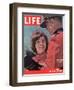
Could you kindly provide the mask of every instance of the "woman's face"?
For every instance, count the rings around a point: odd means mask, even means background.
[[[36,42],[35,46],[37,53],[37,54],[41,54],[45,52],[46,46],[46,41],[44,36],[41,36]]]

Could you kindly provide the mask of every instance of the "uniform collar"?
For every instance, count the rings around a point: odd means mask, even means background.
[[[58,32],[63,32],[63,28],[60,28],[56,30],[53,34],[58,34]]]

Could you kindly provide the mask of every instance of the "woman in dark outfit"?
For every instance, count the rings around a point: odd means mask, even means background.
[[[34,33],[33,31],[32,38],[32,50],[33,50],[35,54],[34,54],[31,52],[27,52],[27,55],[24,59],[24,67],[28,70],[40,70],[45,67],[46,54],[48,47],[48,41],[47,37],[44,33],[39,31],[35,31]]]

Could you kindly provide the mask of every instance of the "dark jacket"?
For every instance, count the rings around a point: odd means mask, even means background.
[[[29,70],[41,70],[39,69],[43,66],[41,65],[40,65],[31,58],[36,55],[32,54],[34,53],[28,52],[26,57],[24,57],[24,68],[28,69]]]

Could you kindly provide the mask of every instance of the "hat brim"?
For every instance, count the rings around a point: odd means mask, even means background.
[[[41,23],[40,27],[45,28],[46,28],[46,22],[45,21]]]
[[[44,22],[41,23],[40,27],[44,28],[48,27],[46,25],[47,20],[49,20],[53,18],[58,18],[62,23],[62,16],[58,15],[55,16],[45,17],[44,20],[45,18]]]

